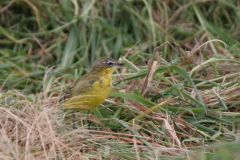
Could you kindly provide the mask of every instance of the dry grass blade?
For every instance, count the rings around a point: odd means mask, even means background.
[[[173,141],[173,146],[175,146],[175,141],[180,149],[181,149],[181,143],[179,139],[173,126],[169,124],[171,123],[167,122],[170,120],[161,118],[154,117],[153,118],[157,120],[161,120],[164,121],[165,126],[168,131],[172,137]]]
[[[143,97],[147,92],[148,86],[149,86],[154,73],[157,67],[157,61],[153,61],[151,60],[150,59],[151,66],[149,68],[151,69],[149,70],[147,76],[143,79],[145,79],[144,86],[143,88],[145,89],[141,91],[144,91],[142,93]],[[151,64],[151,61],[153,62]],[[145,84],[146,82],[146,86]]]
[[[142,90],[141,92],[144,97],[144,93],[146,93],[146,91],[148,84],[149,84],[151,79],[150,75],[154,75],[153,74],[156,68],[156,62],[153,60],[157,57],[158,51],[158,49],[162,47],[164,45],[160,45],[162,46],[157,47],[154,52],[153,58],[149,61],[148,67],[148,71],[146,77],[145,76],[144,86],[143,84]]]

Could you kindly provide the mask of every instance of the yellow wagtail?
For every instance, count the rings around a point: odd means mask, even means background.
[[[112,78],[111,76],[113,71],[116,66],[122,66],[123,64],[116,61],[111,58],[107,57],[103,57],[94,62],[93,66],[90,72],[78,78],[69,89],[64,92],[61,100],[64,100],[64,108],[66,109],[70,109],[76,111],[88,110],[89,112],[93,109],[99,106],[105,99],[108,95],[111,89],[112,85]],[[75,128],[74,125],[74,117],[75,115],[73,113],[73,128]]]

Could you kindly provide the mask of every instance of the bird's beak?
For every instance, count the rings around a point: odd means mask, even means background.
[[[118,62],[117,61],[116,66],[123,66],[125,64],[123,63]]]

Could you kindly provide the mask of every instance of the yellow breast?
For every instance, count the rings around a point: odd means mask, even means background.
[[[108,95],[111,89],[112,85],[112,81],[111,74],[107,75],[106,74],[101,76],[100,76],[99,80],[95,81],[85,92],[78,95],[76,95],[68,99],[64,102],[64,105],[65,109],[82,110],[91,110],[99,106],[105,99]]]

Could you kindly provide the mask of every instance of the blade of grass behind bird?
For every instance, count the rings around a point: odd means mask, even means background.
[[[140,96],[134,95],[129,93],[121,92],[111,92],[110,91],[109,96],[117,97],[121,97],[130,99],[141,103],[148,106],[152,106],[156,105],[156,103],[149,101],[145,99]]]
[[[150,108],[141,114],[134,118],[134,119],[139,120],[140,120],[146,116],[147,115],[151,113],[156,109],[172,101],[173,100],[171,97],[166,100],[167,101],[161,102],[161,103],[154,106]],[[130,121],[128,122],[131,123],[134,121],[132,120]]]
[[[74,25],[71,29],[69,34],[68,39],[65,46],[63,54],[62,61],[60,66],[63,68],[67,68],[70,67],[73,62],[73,60],[76,48],[77,48],[78,38],[79,37],[75,35],[78,35],[77,29],[75,28],[78,28]]]
[[[102,114],[101,113],[98,108],[94,108],[92,111],[92,112],[96,118],[103,118]]]

